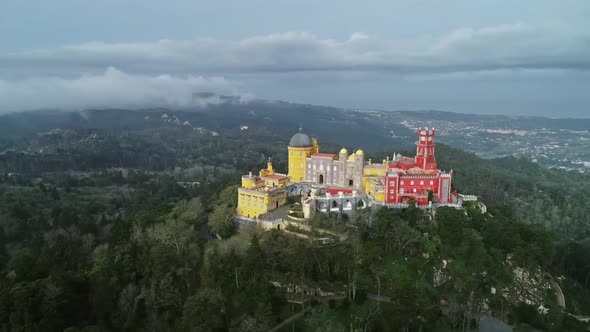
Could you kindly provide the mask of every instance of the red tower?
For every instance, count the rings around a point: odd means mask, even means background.
[[[425,171],[432,170],[437,170],[437,166],[434,154],[435,152],[435,146],[434,142],[435,130],[426,128],[422,129],[419,128],[418,131],[419,139],[417,143],[417,150],[415,160],[417,166],[421,168]]]
[[[435,157],[434,129],[423,128],[425,129],[418,129],[418,138],[416,155],[414,158],[406,157],[396,158],[394,162],[390,163],[389,170],[386,174],[385,189],[385,198],[387,203],[395,204],[408,203],[413,200],[420,206],[425,206],[434,202],[440,204],[448,204],[453,202],[457,198],[452,195],[452,191],[451,183],[453,175],[452,171],[448,173],[437,169]]]

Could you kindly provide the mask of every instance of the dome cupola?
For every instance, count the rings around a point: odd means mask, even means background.
[[[312,145],[312,141],[310,137],[307,134],[303,133],[302,128],[299,128],[299,132],[292,136],[291,141],[290,139],[289,146],[292,147],[311,147]]]

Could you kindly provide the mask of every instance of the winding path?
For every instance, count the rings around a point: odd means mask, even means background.
[[[546,272],[545,274],[549,277],[550,282],[555,292],[555,294],[557,298],[558,305],[564,309],[566,308],[565,299],[564,295],[559,285],[552,276],[552,275]]]
[[[289,317],[282,322],[275,326],[271,329],[268,331],[273,332],[280,330],[283,327],[292,322],[298,319],[302,316],[304,315],[305,311],[303,310]]]
[[[562,290],[558,283],[555,280],[549,273],[545,273],[549,278],[551,284],[555,292],[555,294],[557,298],[558,305],[564,309],[565,311],[566,306],[565,302],[565,298]],[[567,314],[571,316],[582,322],[590,322],[590,316],[573,315],[569,313]]]

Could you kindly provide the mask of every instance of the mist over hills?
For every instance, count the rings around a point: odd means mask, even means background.
[[[255,99],[245,100],[238,96],[219,95],[207,92],[194,93],[194,98],[207,101],[199,107],[171,109],[167,108],[123,109],[93,109],[70,112],[52,110],[12,113],[0,116],[0,137],[25,136],[56,128],[92,128],[112,130],[131,129],[143,129],[170,125],[170,120],[163,121],[163,116],[175,116],[180,123],[195,129],[204,128],[226,135],[240,135],[242,126],[247,126],[249,130],[281,135],[286,139],[301,125],[308,134],[318,136],[322,145],[327,148],[333,144],[366,149],[370,151],[396,151],[413,149],[415,128],[420,127],[433,127],[437,129],[437,141],[470,151],[486,158],[509,156],[524,156],[545,166],[586,171],[590,166],[590,154],[584,146],[590,138],[590,119],[558,118],[548,118],[544,117],[466,114],[433,110],[399,111],[343,109],[334,107]]]

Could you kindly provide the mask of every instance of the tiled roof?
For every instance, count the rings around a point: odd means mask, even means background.
[[[353,189],[349,188],[332,187],[328,187],[327,189],[326,187],[326,192],[331,194],[334,195],[338,194],[338,192],[348,193],[352,193]]]
[[[263,178],[280,179],[288,178],[287,177],[286,175],[276,174],[271,174],[273,175],[269,175],[263,176]]]

